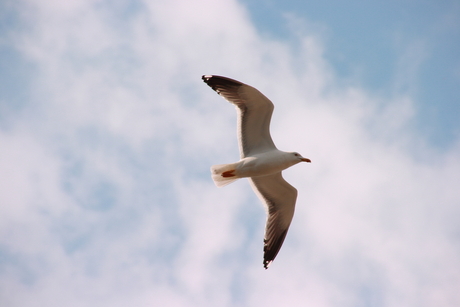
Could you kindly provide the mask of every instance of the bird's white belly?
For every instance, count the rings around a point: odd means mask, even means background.
[[[236,177],[251,177],[264,176],[280,172],[285,169],[291,166],[278,152],[271,152],[244,158],[239,162],[239,163],[236,169]]]

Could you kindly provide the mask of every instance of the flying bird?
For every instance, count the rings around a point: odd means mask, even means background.
[[[254,191],[267,209],[267,219],[264,240],[264,254],[263,265],[266,270],[277,255],[284,241],[293,217],[297,195],[297,190],[282,178],[282,171],[300,162],[311,162],[310,159],[305,158],[296,152],[285,152],[277,149],[270,135],[269,126],[274,107],[273,103],[265,96],[255,88],[235,80],[225,77],[213,75],[203,75],[202,80],[225,99],[236,106],[237,114],[237,131],[240,155],[240,160],[234,163],[217,165],[211,167],[212,178],[217,187],[222,187],[240,178],[248,178]]]

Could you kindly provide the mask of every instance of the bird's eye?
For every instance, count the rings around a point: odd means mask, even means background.
[[[299,154],[298,153],[294,153],[295,156],[299,156]]]

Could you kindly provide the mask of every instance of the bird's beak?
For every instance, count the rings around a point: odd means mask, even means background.
[[[301,159],[304,163],[305,162],[311,163],[311,160],[307,158],[303,158]]]

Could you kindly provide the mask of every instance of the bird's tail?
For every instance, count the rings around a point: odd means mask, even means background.
[[[213,165],[211,168],[212,179],[217,187],[222,187],[231,183],[240,178],[235,175],[235,172],[238,162],[229,164]]]

